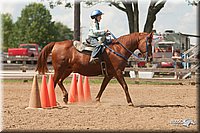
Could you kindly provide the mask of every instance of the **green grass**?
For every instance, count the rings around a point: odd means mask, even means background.
[[[26,80],[20,79],[4,79],[0,81],[2,82],[0,83],[12,83],[25,82],[23,81],[27,82],[28,81],[28,82],[32,82],[32,80],[27,80],[25,81]]]
[[[179,85],[179,83],[175,82],[170,81],[172,82],[167,81],[169,82],[165,81],[167,82],[163,81],[148,81],[138,80],[138,81],[130,79],[131,78],[125,78],[127,84],[139,84],[154,85]],[[33,80],[31,79],[27,80],[23,79],[4,79],[0,81],[3,83],[19,83],[19,82],[23,83],[28,82],[32,83]],[[91,84],[99,84],[100,86],[101,82],[102,84],[103,78],[94,78],[96,79],[89,78],[90,85]],[[111,84],[119,84],[117,80],[114,78],[108,83]],[[71,84],[71,78],[67,78],[64,82],[64,84]],[[38,82],[39,83],[41,83],[41,79],[39,77]],[[48,83],[48,78],[47,81]]]

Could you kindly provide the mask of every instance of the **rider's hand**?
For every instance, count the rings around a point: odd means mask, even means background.
[[[110,32],[108,32],[107,31],[106,36],[110,35]]]
[[[105,29],[105,32],[106,36],[110,35],[110,33],[108,29]]]
[[[110,31],[107,29],[104,30],[106,33]]]

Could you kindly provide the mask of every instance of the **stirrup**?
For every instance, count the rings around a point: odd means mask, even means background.
[[[107,62],[103,61],[101,63],[101,67],[103,76],[108,76],[107,68],[106,63]]]

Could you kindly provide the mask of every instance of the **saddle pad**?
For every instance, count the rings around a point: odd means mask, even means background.
[[[88,43],[83,42],[85,43],[81,43],[80,41],[74,41],[73,44],[76,49],[80,52],[87,51],[91,51],[91,52],[96,48],[92,46],[87,44]]]

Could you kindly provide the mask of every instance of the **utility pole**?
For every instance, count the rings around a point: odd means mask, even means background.
[[[76,40],[80,41],[80,1],[78,1],[74,0],[74,40]]]

